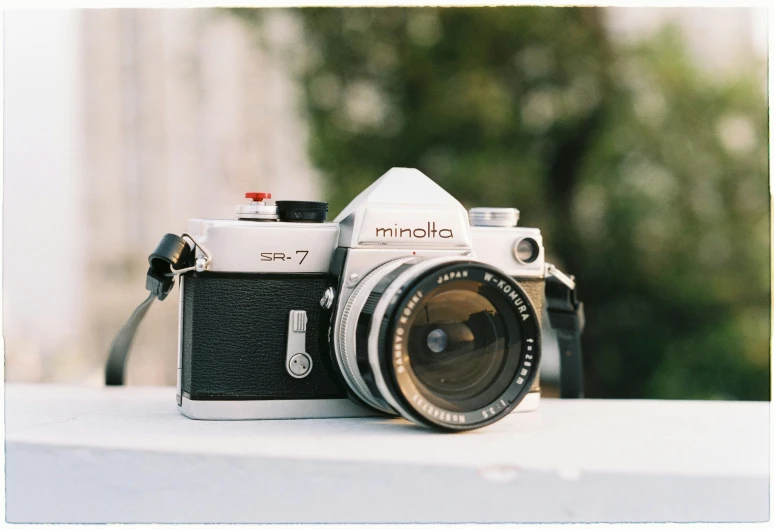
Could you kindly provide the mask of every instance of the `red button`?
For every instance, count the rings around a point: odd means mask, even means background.
[[[245,194],[245,198],[249,198],[253,200],[254,201],[262,201],[266,199],[270,199],[271,197],[271,193],[259,192],[249,192]]]

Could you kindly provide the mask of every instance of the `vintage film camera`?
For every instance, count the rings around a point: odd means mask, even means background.
[[[180,276],[180,306],[177,397],[180,412],[194,419],[253,419],[345,417],[383,413],[446,430],[469,430],[495,422],[514,410],[535,410],[540,394],[538,371],[541,357],[541,319],[546,292],[563,353],[562,373],[565,396],[580,396],[579,304],[574,295],[574,281],[546,263],[540,230],[517,226],[519,211],[511,208],[474,208],[467,212],[457,200],[416,169],[393,168],[355,198],[332,222],[326,222],[326,202],[278,201],[272,205],[266,193],[248,193],[251,203],[238,206],[236,220],[191,219],[188,233],[180,237],[168,234],[150,258],[147,287],[152,293],[117,338],[108,365],[108,383],[121,383],[124,359],[137,325],[153,297],[165,298],[176,276]]]

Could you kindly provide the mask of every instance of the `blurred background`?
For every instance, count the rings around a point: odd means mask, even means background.
[[[147,256],[163,233],[185,231],[189,217],[232,218],[246,191],[271,191],[275,198],[328,199],[331,218],[362,189],[392,166],[418,167],[467,206],[515,206],[521,210],[521,224],[542,228],[549,259],[576,276],[588,320],[583,340],[589,397],[615,398],[769,399],[770,277],[766,10],[735,8],[585,8],[501,7],[471,8],[5,11],[4,102],[3,315],[7,382],[65,382],[101,384],[106,350],[118,329],[143,297]],[[174,301],[155,303],[139,332],[128,367],[129,384],[175,384],[177,306]],[[545,379],[555,381],[555,367],[546,366]]]

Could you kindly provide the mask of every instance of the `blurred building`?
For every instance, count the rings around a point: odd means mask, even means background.
[[[227,10],[119,10],[46,13],[47,25],[29,11],[7,18],[14,41],[7,44],[7,54],[18,54],[19,68],[7,72],[27,79],[6,103],[28,111],[5,122],[8,135],[25,119],[37,123],[26,140],[32,146],[39,128],[46,128],[36,109],[39,99],[30,97],[30,87],[58,94],[56,106],[76,109],[51,141],[76,138],[68,144],[73,170],[48,173],[42,169],[29,170],[31,157],[46,155],[45,147],[30,147],[24,154],[8,153],[11,164],[6,166],[7,200],[17,206],[6,210],[5,309],[13,314],[5,322],[9,380],[101,380],[103,363],[112,338],[143,297],[147,256],[165,232],[185,232],[190,217],[231,218],[246,191],[265,190],[279,196],[309,199],[321,197],[319,178],[306,159],[306,131],[296,109],[297,92],[281,53],[289,39],[299,38],[293,19],[285,13],[266,11],[260,35]],[[174,295],[164,303],[155,303],[139,332],[128,370],[128,379],[151,384],[174,383],[177,311]],[[45,237],[65,236],[79,243],[56,248],[65,270],[24,259],[27,220]],[[27,190],[51,178],[63,179],[70,208],[55,218],[33,219],[36,194]],[[35,332],[36,309],[45,298],[56,306],[41,323]],[[66,72],[57,70],[49,48],[53,43],[68,59]],[[15,278],[43,275],[32,297]],[[54,319],[68,322],[63,328],[50,325]],[[42,31],[60,28],[54,39]],[[36,58],[28,49],[41,50]],[[42,363],[59,367],[42,369]],[[64,278],[67,292],[60,290]]]
[[[6,342],[6,378],[10,381],[101,381],[103,361],[113,336],[144,296],[145,259],[163,233],[185,231],[188,217],[231,217],[245,191],[270,190],[276,197],[323,198],[322,181],[308,162],[306,130],[292,73],[293,60],[304,60],[291,51],[303,37],[291,12],[263,10],[260,31],[228,10],[124,10],[20,11],[5,12],[5,124],[3,290],[4,335]],[[698,63],[713,71],[733,73],[736,64],[767,53],[765,10],[672,8],[611,8],[607,10],[610,33],[617,39],[646,38],[665,23],[674,22],[684,30]],[[178,310],[174,294],[166,302],[154,304],[139,333],[128,371],[130,383],[173,384]],[[546,375],[559,364],[546,362]]]
[[[84,113],[86,211],[89,217],[85,247],[87,284],[84,293],[87,315],[84,329],[93,365],[99,365],[115,332],[146,293],[143,288],[148,255],[164,232],[184,233],[189,217],[232,218],[246,191],[267,190],[278,196],[312,198],[320,196],[318,181],[305,156],[306,140],[303,126],[294,109],[296,90],[287,70],[270,51],[282,44],[277,40],[293,35],[292,19],[277,12],[267,17],[263,43],[233,13],[217,10],[89,10],[82,14]],[[173,301],[155,304],[139,333],[128,371],[130,377],[148,383],[174,383],[178,304]]]
[[[717,74],[724,75],[734,74],[747,69],[752,59],[766,58],[768,42],[767,10],[763,8],[668,7],[664,8],[647,7],[619,8],[606,8],[608,31],[613,39],[621,41],[636,41],[652,37],[665,25],[672,24],[681,30],[689,53],[698,65]]]

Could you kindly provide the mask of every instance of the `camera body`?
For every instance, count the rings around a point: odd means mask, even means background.
[[[536,409],[539,399],[540,322],[544,300],[545,260],[540,230],[517,226],[518,210],[498,208],[475,208],[468,212],[457,200],[416,169],[393,168],[354,199],[333,222],[325,222],[304,202],[285,202],[278,219],[264,197],[238,209],[239,220],[191,219],[188,232],[199,245],[196,258],[207,257],[206,267],[181,275],[177,396],[180,412],[194,419],[314,418],[364,416],[378,413],[427,416],[428,421],[452,428],[480,417],[489,421],[504,411]],[[434,311],[470,302],[488,322],[496,313],[509,314],[503,323],[477,323],[472,310],[463,327],[446,315],[428,332],[421,323],[411,323],[422,336],[422,350],[442,350],[458,333],[493,334],[492,342],[502,343],[505,324],[522,340],[518,357],[507,361],[515,381],[501,384],[500,393],[513,386],[515,392],[491,406],[476,405],[476,416],[450,411],[458,408],[404,389],[421,380],[445,390],[448,369],[456,369],[453,358],[442,365],[432,358],[410,377],[403,370],[410,357],[406,349],[401,357],[401,324],[419,316],[410,312],[430,290],[417,290],[396,315],[398,300],[418,284],[431,282],[459,302],[434,304]],[[500,289],[483,305],[443,284],[454,282],[474,292]],[[459,358],[474,347],[467,342],[459,347]],[[480,376],[496,380],[496,366]],[[392,359],[394,369],[378,368],[379,363]],[[452,396],[466,392],[461,382]],[[478,367],[468,363],[463,371]]]

